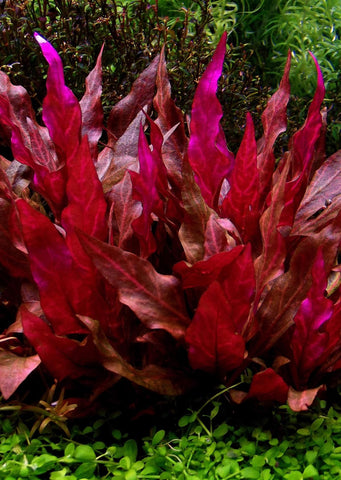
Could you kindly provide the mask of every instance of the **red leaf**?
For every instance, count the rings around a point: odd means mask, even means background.
[[[125,360],[114,348],[109,342],[100,327],[99,323],[92,319],[87,317],[79,317],[89,329],[93,336],[94,342],[101,354],[102,365],[108,370],[114,373],[126,378],[135,383],[148,389],[163,395],[178,395],[190,390],[194,386],[194,382],[185,371],[168,368],[163,368],[151,364],[141,369],[135,368]]]
[[[0,168],[0,262],[13,276],[18,277],[31,278],[31,274],[29,266],[28,259],[23,240],[20,226],[20,222],[13,195],[6,175]]]
[[[35,32],[35,37],[41,49],[44,56],[49,64],[46,86],[47,90],[47,94],[43,103],[43,120],[49,131],[51,137],[56,147],[59,159],[63,164],[71,154],[73,154],[79,143],[81,132],[81,110],[77,99],[70,89],[65,85],[62,61],[57,52],[48,41]]]
[[[261,356],[278,341],[278,340],[294,323],[294,318],[301,303],[306,297],[311,286],[311,260],[315,258],[319,247],[321,246],[321,239],[327,237],[324,231],[320,236],[306,238],[298,244],[292,255],[288,271],[276,278],[270,283],[263,300],[257,312],[256,316],[259,323],[260,331],[252,346],[252,352],[253,356]],[[328,243],[326,242],[327,252],[335,259],[337,244],[339,238],[339,234],[334,235],[334,239],[332,233],[328,232]]]
[[[142,212],[142,206],[140,202],[133,199],[132,192],[132,186],[131,177],[128,171],[120,182],[113,186],[108,194],[108,199],[112,204],[111,211],[115,218],[111,220],[113,229],[112,234],[114,238],[109,243],[114,245],[122,249],[136,253],[133,249],[136,242],[133,241],[134,233],[132,226],[134,220],[140,216]]]
[[[41,361],[38,355],[34,355],[27,357],[21,357],[7,350],[0,349],[0,389],[3,397],[6,401],[11,396],[20,385],[39,365]]]
[[[222,216],[230,219],[237,227],[244,244],[255,237],[259,232],[259,218],[261,213],[260,208],[260,191],[259,174],[257,166],[257,149],[255,137],[254,127],[251,115],[248,112],[246,120],[246,127],[243,139],[237,154],[234,168],[229,179],[230,189],[225,198],[221,207]]]
[[[233,236],[234,228],[231,229],[231,226],[229,221],[225,219],[220,219],[217,215],[212,213],[206,225],[205,236],[205,241],[204,246],[205,250],[204,259],[205,260],[219,253],[232,250],[236,245],[236,241]]]
[[[338,214],[341,209],[341,152],[340,150],[326,160],[322,165],[315,173],[308,187],[296,213],[292,230],[290,235],[308,235],[316,232],[320,230],[333,220]]]
[[[16,202],[20,215],[25,243],[27,247],[33,277],[39,289],[41,305],[47,318],[51,323],[56,334],[84,333],[84,328],[75,316],[71,305],[78,307],[77,303],[82,304],[82,299],[91,297],[92,292],[85,289],[78,271],[75,266],[65,241],[48,218],[28,205],[25,201],[20,199]],[[82,310],[75,309],[79,313],[83,313]]]
[[[289,50],[283,77],[280,83],[278,90],[270,99],[262,115],[262,122],[264,131],[263,135],[257,143],[258,155],[257,163],[259,168],[261,189],[263,198],[267,195],[275,165],[275,158],[273,150],[274,144],[279,134],[286,131],[287,123],[287,117],[286,112],[287,106],[290,96],[290,91],[289,76],[291,60],[291,53]]]
[[[308,385],[310,376],[320,364],[322,360],[328,345],[328,335],[325,329],[325,323],[330,321],[333,311],[333,304],[331,300],[325,298],[324,293],[327,285],[327,281],[324,263],[321,251],[319,251],[311,271],[312,279],[312,285],[306,297],[301,304],[299,309],[294,318],[295,326],[291,337],[290,346],[292,353],[292,361],[290,365],[291,373],[293,377],[295,387],[300,390]]]
[[[218,278],[223,268],[233,262],[243,249],[243,246],[237,246],[229,251],[215,254],[206,260],[197,262],[192,266],[183,261],[180,262],[174,265],[173,272],[181,276],[183,289],[202,287],[207,287]]]
[[[95,68],[90,73],[85,80],[86,84],[86,90],[84,95],[80,102],[80,104],[82,115],[82,136],[87,135],[88,139],[92,158],[94,162],[97,161],[98,149],[98,142],[102,134],[103,128],[103,111],[101,102],[102,84],[102,69],[101,62],[104,45],[103,45],[98,56]]]
[[[155,92],[155,85],[156,75],[160,58],[159,56],[156,56],[151,63],[142,73],[134,83],[129,94],[125,97],[116,105],[111,110],[108,122],[108,136],[109,140],[108,144],[111,148],[115,143],[124,133],[128,127],[142,109],[152,103]]]
[[[118,289],[120,301],[129,307],[145,325],[152,329],[157,328],[164,329],[177,339],[182,337],[189,320],[187,316],[179,281],[174,276],[158,274],[148,261],[114,246],[110,246],[86,235],[79,231],[79,239],[98,270],[111,285]]]
[[[315,155],[315,151],[318,146],[322,126],[321,105],[325,95],[325,91],[322,74],[315,58],[313,57],[316,67],[318,76],[317,81],[317,86],[313,100],[309,108],[307,118],[303,127],[292,137],[292,144],[287,161],[290,161],[291,167],[290,171],[291,179],[287,184],[286,189],[286,202],[281,217],[281,224],[290,227],[292,226],[295,213],[306,189],[309,180],[312,173],[312,168],[314,165]]]
[[[283,208],[284,204],[284,198],[286,181],[289,167],[287,163],[281,172],[277,177],[277,181],[275,182],[276,177],[274,174],[274,184],[271,193],[271,202],[269,206],[263,214],[260,220],[260,228],[262,237],[263,247],[261,255],[255,261],[255,267],[257,287],[257,299],[259,299],[265,286],[274,279],[280,276],[284,270],[284,263],[286,256],[286,243],[284,238],[278,229],[278,226]]]
[[[169,81],[167,75],[164,48],[161,53],[156,80],[157,91],[153,103],[158,115],[156,122],[160,129],[164,137],[176,126],[177,126],[173,133],[165,141],[162,148],[162,157],[167,169],[171,184],[180,191],[182,184],[182,166],[183,160],[188,144],[188,140],[185,133],[184,118],[182,112],[175,104],[171,97],[171,90]]]
[[[3,92],[0,96],[0,122],[5,129],[7,128],[11,134],[11,141],[12,151],[16,160],[32,168],[34,172],[33,183],[34,189],[44,197],[47,201],[57,219],[65,203],[65,169],[56,154],[54,145],[49,135],[47,128],[37,124],[27,92],[21,87],[13,86],[7,77],[0,75],[0,80],[3,81]]]
[[[68,179],[66,193],[67,193],[68,205],[63,211],[62,216],[62,224],[66,231],[68,232],[75,228],[80,229],[86,233],[102,240],[107,239],[107,232],[106,213],[107,205],[104,196],[101,183],[98,178],[91,156],[87,137],[85,135],[79,147],[69,159],[67,165],[67,175]]]
[[[231,306],[226,298],[225,293],[221,285],[215,280],[202,296],[191,324],[186,331],[186,342],[188,346],[188,356],[192,369],[199,369],[213,374],[218,373],[222,375],[240,366],[244,360],[245,352],[245,342],[242,336],[236,330]]]
[[[187,160],[184,160],[182,200],[185,213],[179,232],[179,237],[187,259],[190,263],[194,264],[195,262],[203,259],[205,254],[205,235],[207,222],[214,211],[210,209],[204,201],[199,188],[194,180],[193,173]]]
[[[138,154],[140,166],[140,173],[130,172],[133,188],[136,194],[135,198],[141,201],[143,210],[141,216],[133,221],[132,228],[137,235],[140,241],[141,247],[141,257],[148,258],[156,249],[156,242],[151,230],[153,220],[151,216],[152,212],[159,211],[161,200],[156,187],[158,175],[158,165],[156,159],[157,153],[151,152],[141,125],[139,139]]]
[[[99,370],[99,356],[97,351],[88,336],[81,342],[66,337],[56,336],[46,322],[22,307],[21,312],[24,334],[39,356],[44,365],[54,377],[60,381],[66,378],[74,379],[84,376],[89,378],[98,376]],[[83,325],[82,331],[88,331]]]
[[[256,374],[253,377],[249,392],[245,398],[245,401],[249,399],[254,398],[261,402],[276,402],[285,403],[288,397],[289,389],[288,385],[285,382],[275,371],[268,367],[267,369]]]
[[[221,75],[226,48],[226,32],[221,38],[211,62],[200,80],[195,93],[192,109],[190,128],[191,134],[188,149],[188,158],[195,174],[196,180],[201,190],[202,195],[209,207],[216,208],[217,206],[219,191],[223,181],[230,173],[233,167],[234,159],[233,154],[228,150],[220,122],[222,115],[222,109],[216,95],[218,80]]]
[[[223,268],[218,279],[211,284],[202,296],[192,322],[186,332],[186,341],[188,345],[188,355],[192,367],[213,373],[217,372],[223,374],[241,366],[247,354],[244,344],[255,334],[255,326],[253,318],[252,307],[254,295],[255,281],[250,247],[248,246],[235,260]]]

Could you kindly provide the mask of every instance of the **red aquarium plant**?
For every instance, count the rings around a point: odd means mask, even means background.
[[[7,400],[36,368],[72,390],[74,385],[90,388],[95,396],[123,378],[160,394],[177,395],[189,390],[199,383],[203,371],[229,386],[246,370],[253,374],[251,384],[230,393],[236,403],[253,398],[263,402],[287,402],[295,410],[305,410],[321,389],[341,379],[341,313],[339,249],[341,235],[341,151],[326,159],[324,151],[326,114],[321,108],[324,95],[323,79],[316,60],[317,86],[305,123],[295,134],[281,158],[275,158],[274,147],[277,137],[286,130],[286,109],[289,98],[290,53],[278,91],[271,98],[262,116],[263,136],[256,141],[252,115],[247,114],[244,137],[236,156],[229,150],[220,123],[223,113],[216,94],[225,56],[226,34],[221,40],[197,88],[189,121],[172,101],[163,51],[135,82],[129,95],[112,108],[105,128],[101,103],[101,51],[95,67],[86,80],[86,91],[80,103],[65,84],[61,59],[49,42],[39,35],[35,36],[49,65],[41,125],[37,122],[27,93],[0,71],[0,135],[11,145],[14,161],[0,157],[0,228],[1,300],[3,308],[17,307],[16,318],[0,317],[4,323],[0,340],[0,391]],[[104,148],[99,148],[104,129],[107,140]]]

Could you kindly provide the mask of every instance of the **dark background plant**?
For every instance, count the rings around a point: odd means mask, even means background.
[[[24,86],[32,98],[35,109],[39,112],[45,92],[46,65],[42,62],[38,47],[32,37],[34,31],[39,31],[51,42],[61,55],[65,68],[66,83],[72,88],[78,98],[83,95],[85,77],[94,65],[101,46],[105,42],[103,58],[103,102],[105,114],[109,112],[110,106],[116,103],[128,93],[133,82],[165,45],[168,69],[174,100],[186,112],[190,111],[196,85],[207,64],[213,49],[213,44],[223,30],[234,25],[236,8],[227,12],[220,25],[217,16],[223,7],[199,0],[189,1],[168,1],[150,2],[143,0],[113,2],[106,0],[86,2],[82,0],[69,2],[65,0],[52,2],[32,0],[21,0],[17,2],[7,0],[1,16],[0,68],[10,75],[11,81]],[[227,113],[224,127],[231,149],[236,149],[240,142],[247,111],[255,112],[262,111],[268,97],[268,89],[263,87],[260,76],[254,76],[250,62],[251,50],[243,45],[230,45],[227,57],[226,74],[223,79],[221,100]],[[260,118],[256,123],[260,129]]]

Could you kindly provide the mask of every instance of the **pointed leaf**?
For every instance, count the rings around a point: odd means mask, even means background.
[[[325,95],[325,88],[321,71],[315,58],[313,57],[317,71],[317,86],[313,100],[309,108],[307,118],[302,128],[296,132],[292,139],[292,145],[289,154],[289,159],[291,164],[290,173],[290,182],[287,183],[285,195],[286,199],[284,208],[281,217],[281,225],[289,227],[292,227],[293,222],[296,211],[304,195],[309,179],[313,173],[312,169],[314,165],[315,153],[320,137],[322,126],[321,106]]]
[[[283,77],[280,83],[278,90],[270,99],[262,115],[262,121],[264,132],[260,140],[257,142],[258,156],[257,162],[260,174],[261,189],[263,198],[267,195],[275,165],[275,157],[273,151],[274,144],[280,133],[286,131],[287,125],[287,119],[286,110],[290,95],[290,90],[289,77],[291,61],[291,53],[289,50]]]
[[[47,40],[37,33],[34,36],[40,47],[45,58],[49,64],[46,86],[47,90],[47,94],[43,103],[43,120],[49,131],[51,138],[56,146],[58,155],[61,162],[64,162],[74,151],[77,147],[80,139],[81,129],[81,110],[77,99],[70,89],[65,85],[62,61],[57,52]]]
[[[98,56],[95,68],[90,73],[85,80],[86,86],[86,90],[84,95],[80,102],[80,106],[82,115],[82,136],[87,135],[88,139],[92,158],[94,162],[97,161],[98,149],[98,142],[102,134],[103,128],[103,110],[101,102],[102,84],[102,63],[101,63],[104,46],[103,45]]]
[[[113,241],[110,243],[115,245],[120,248],[133,253],[132,245],[137,242],[133,242],[134,232],[132,226],[134,220],[140,216],[142,212],[142,206],[140,202],[133,199],[132,192],[132,184],[130,174],[128,170],[121,181],[112,187],[107,197],[112,204],[112,215],[114,215],[114,220],[112,220],[113,236]]]
[[[286,243],[284,238],[280,232],[278,226],[283,208],[284,202],[285,187],[290,163],[286,163],[276,182],[272,187],[270,204],[263,214],[260,220],[260,227],[262,238],[263,246],[261,255],[255,261],[255,267],[257,286],[257,295],[259,299],[264,288],[268,283],[282,274],[284,270],[284,263],[286,255]]]
[[[200,81],[196,90],[192,108],[190,128],[191,134],[188,149],[188,158],[193,170],[202,194],[208,206],[212,208],[216,208],[220,189],[223,181],[230,173],[233,167],[234,159],[232,153],[228,150],[220,122],[222,115],[222,109],[216,95],[218,80],[221,75],[226,48],[226,32],[222,37],[211,61]]]
[[[154,107],[158,114],[156,122],[164,136],[176,126],[175,130],[165,142],[162,149],[162,158],[167,168],[169,177],[172,184],[180,191],[182,184],[182,163],[188,143],[187,135],[185,134],[184,119],[182,112],[175,104],[171,97],[171,91],[170,84],[168,79],[164,52],[164,48],[161,53],[156,80],[157,91],[153,101]]]
[[[130,172],[135,199],[141,200],[143,210],[141,216],[133,222],[132,227],[134,231],[140,239],[141,247],[141,257],[148,258],[156,249],[156,243],[151,228],[153,221],[151,214],[160,208],[159,205],[161,201],[156,187],[158,174],[158,166],[155,160],[155,156],[150,149],[141,125],[138,148],[138,154],[140,166],[140,173]]]
[[[203,199],[199,188],[194,179],[189,163],[185,159],[183,169],[183,181],[182,200],[185,211],[185,215],[179,231],[179,237],[187,259],[190,263],[194,264],[195,262],[203,259],[205,254],[205,238],[206,226],[213,211],[207,205]]]
[[[113,146],[116,141],[121,137],[143,107],[151,104],[155,93],[155,81],[160,57],[156,56],[150,64],[135,81],[129,94],[125,97],[116,105],[111,110],[108,122],[108,130],[109,146]]]
[[[181,338],[184,334],[185,327],[189,323],[179,282],[174,276],[158,274],[149,262],[130,253],[113,246],[107,245],[78,231],[79,237],[83,246],[91,258],[95,266],[108,282],[118,289],[120,301],[131,308],[141,321],[150,328],[163,328],[176,338]]]
[[[244,244],[255,237],[259,232],[259,219],[262,212],[260,210],[260,189],[259,174],[257,166],[257,150],[254,127],[251,115],[248,112],[246,120],[246,127],[243,139],[237,154],[233,171],[229,179],[230,189],[225,198],[221,207],[222,216],[228,218],[235,224],[239,231]]]

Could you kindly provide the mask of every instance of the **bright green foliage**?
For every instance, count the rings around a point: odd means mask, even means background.
[[[226,405],[222,400],[225,389],[215,394],[215,401],[208,401],[200,408],[179,417],[177,428],[175,419],[172,430],[147,426],[147,434],[135,435],[136,440],[127,436],[131,426],[128,421],[124,435],[115,426],[128,420],[113,414],[108,416],[106,412],[100,412],[99,417],[83,428],[78,421],[71,429],[71,439],[67,439],[54,430],[49,430],[43,435],[30,439],[27,426],[22,422],[22,416],[2,417],[0,433],[0,479],[19,480],[24,478],[58,480],[104,479],[127,480],[150,479],[173,480],[217,480],[224,479],[294,480],[315,479],[329,480],[341,478],[341,415],[333,408],[326,409],[326,402],[322,401],[310,412],[294,414],[286,406],[254,416],[252,420],[245,421],[246,411],[226,412]],[[112,434],[107,435],[111,426]]]

